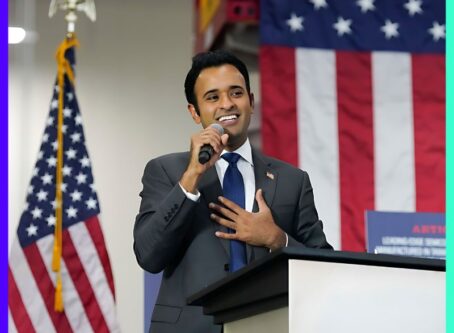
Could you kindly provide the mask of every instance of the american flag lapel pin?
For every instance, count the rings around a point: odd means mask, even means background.
[[[270,172],[268,172],[267,170],[266,175],[269,179],[274,180],[274,174]]]

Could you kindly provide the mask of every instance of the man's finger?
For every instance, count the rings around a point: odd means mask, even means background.
[[[226,146],[228,141],[229,135],[226,133],[224,133],[221,137],[221,141],[223,146]]]
[[[222,196],[219,196],[218,199],[221,203],[229,209],[237,214],[238,214],[242,211],[244,211],[245,210],[232,201]]]
[[[260,211],[261,211],[268,208],[268,206],[266,202],[263,197],[263,193],[262,189],[258,189],[256,193],[256,198],[259,210]]]
[[[210,203],[209,206],[212,209],[216,211],[227,218],[233,221],[235,221],[235,219],[237,216],[237,214],[232,211],[231,210],[224,207],[216,204],[214,203]]]
[[[216,234],[215,235],[220,238],[232,240],[237,239],[237,237],[235,233],[226,233],[218,231],[214,233]]]
[[[233,222],[227,219],[221,217],[215,214],[210,214],[210,218],[216,222],[224,226],[233,230],[236,230],[236,223]]]

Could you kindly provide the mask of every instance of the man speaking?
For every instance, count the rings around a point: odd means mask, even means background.
[[[203,315],[201,306],[187,306],[185,298],[270,252],[285,246],[299,246],[332,249],[326,238],[314,204],[313,193],[307,173],[286,163],[265,156],[251,147],[247,135],[248,128],[254,108],[254,98],[250,91],[249,76],[245,63],[224,50],[197,54],[185,79],[185,90],[189,112],[195,123],[202,125],[203,129],[190,138],[190,152],[168,154],[152,160],[146,166],[142,180],[143,185],[141,205],[134,227],[134,250],[139,266],[152,273],[163,272],[162,282],[152,317],[151,332],[186,332],[190,333],[221,332],[222,326],[214,325],[211,317]]]

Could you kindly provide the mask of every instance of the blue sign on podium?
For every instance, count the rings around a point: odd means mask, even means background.
[[[366,233],[367,251],[370,253],[377,253],[420,257],[441,259],[445,259],[446,255],[446,235],[445,214],[441,213],[415,213],[393,212],[366,211]]]

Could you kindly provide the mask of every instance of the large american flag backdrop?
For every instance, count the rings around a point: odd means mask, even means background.
[[[445,0],[294,0],[262,0],[260,25],[261,33],[260,62],[262,105],[262,130],[264,151],[308,171],[313,186],[316,205],[329,240],[338,250],[365,251],[364,210],[445,212]]]
[[[57,152],[58,148],[57,131],[60,86],[55,85],[42,142],[27,194],[25,208],[21,216],[17,232],[17,237],[12,244],[9,261],[9,300],[9,332],[120,332],[116,316],[114,283],[108,255],[98,217],[100,213],[97,195],[95,191],[90,161],[86,147],[81,115],[79,109],[73,84],[65,74],[63,96],[63,157],[61,190],[63,195],[62,246],[60,267],[64,310],[60,313],[54,310],[56,279],[57,275],[52,269],[52,261],[54,242],[54,229],[56,225],[56,204]],[[65,58],[72,67],[74,66],[74,47],[69,47],[65,52]]]

